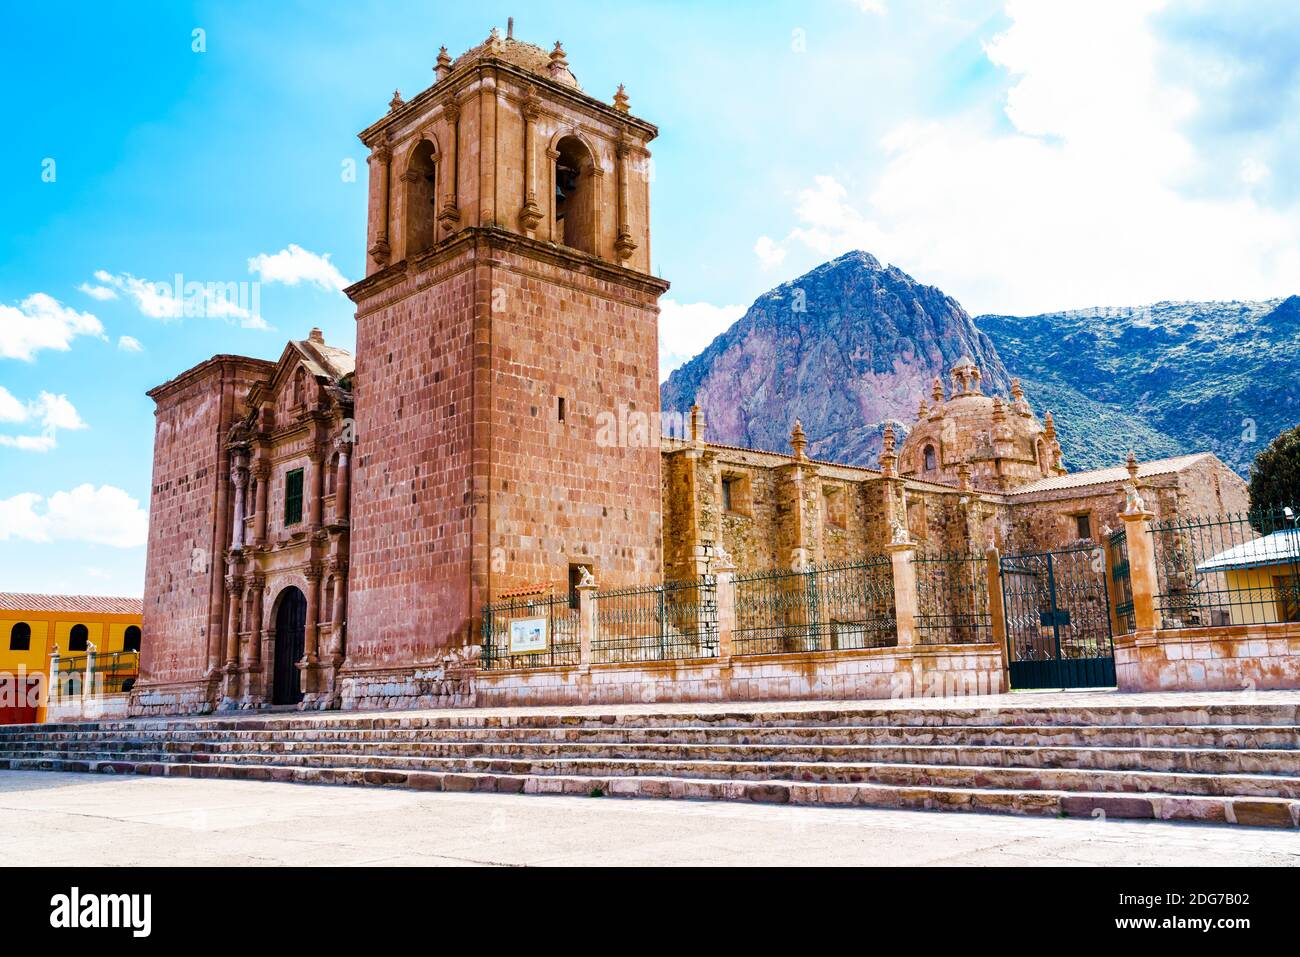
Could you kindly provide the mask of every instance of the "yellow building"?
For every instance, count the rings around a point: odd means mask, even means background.
[[[76,596],[0,593],[0,696],[0,725],[44,720],[43,708],[37,706],[34,690],[49,678],[52,654],[57,650],[62,674],[84,673],[88,654],[94,651],[95,670],[103,677],[107,692],[119,691],[137,675],[142,635],[142,603],[141,599],[99,596]]]
[[[1230,548],[1197,565],[1197,571],[1210,578],[1209,590],[1228,607],[1215,610],[1221,619],[1211,624],[1259,624],[1300,621],[1300,529],[1284,529]],[[1214,576],[1222,576],[1221,583]]]

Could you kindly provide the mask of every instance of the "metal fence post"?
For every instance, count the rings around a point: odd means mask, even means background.
[[[885,549],[891,554],[894,591],[896,627],[898,636],[898,647],[913,647],[916,643],[916,620],[918,612],[918,603],[916,573],[913,560],[916,549],[915,542],[889,544]]]
[[[1136,632],[1151,632],[1162,628],[1161,617],[1155,606],[1155,598],[1158,588],[1154,539],[1150,529],[1150,520],[1155,516],[1151,512],[1139,509],[1120,513],[1125,523],[1129,568],[1129,578],[1132,597],[1135,628]]]

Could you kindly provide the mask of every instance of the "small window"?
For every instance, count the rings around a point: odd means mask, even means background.
[[[749,482],[747,477],[742,475],[723,475],[722,480],[722,504],[724,511],[737,514],[748,515],[750,511],[750,503]]]
[[[936,469],[937,465],[937,458],[935,448],[931,445],[927,445],[924,449],[923,457],[924,465],[924,470],[928,472]]]
[[[564,423],[566,420],[566,400],[564,396],[558,397],[557,413],[559,422]]]
[[[140,627],[132,625],[127,628],[124,634],[124,643],[123,650],[127,652],[139,652],[141,649],[141,639],[142,635]]]
[[[1076,538],[1080,540],[1086,540],[1091,538],[1090,514],[1080,514],[1074,516]]]
[[[88,628],[83,624],[77,624],[72,627],[69,636],[69,651],[76,652],[84,652],[88,650]]]
[[[292,525],[301,522],[302,518],[304,469],[296,469],[286,473],[285,490],[285,525]]]
[[[846,527],[846,517],[845,498],[843,489],[837,486],[824,487],[824,500],[826,520],[831,527],[842,529]]]
[[[18,622],[12,626],[10,636],[9,650],[14,651],[30,651],[31,629],[29,624],[25,622]]]

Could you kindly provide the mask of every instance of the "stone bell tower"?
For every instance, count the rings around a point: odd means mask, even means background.
[[[348,669],[359,677],[387,672],[391,684],[445,660],[449,651],[470,643],[481,604],[506,592],[549,590],[562,595],[576,566],[590,567],[604,586],[655,581],[662,572],[660,454],[643,432],[608,425],[659,412],[657,301],[669,284],[650,275],[648,144],[658,130],[632,114],[621,85],[609,104],[582,92],[558,41],[550,52],[494,31],[484,42],[452,61],[443,47],[434,66],[435,83],[406,102],[395,92],[387,114],[359,135],[371,152],[366,277],[346,291],[357,305],[356,450],[353,496]]]

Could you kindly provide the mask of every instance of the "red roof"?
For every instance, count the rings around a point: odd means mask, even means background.
[[[76,613],[78,612],[142,616],[142,600],[137,598],[85,595],[50,595],[11,593],[0,593],[0,611],[31,611]]]

